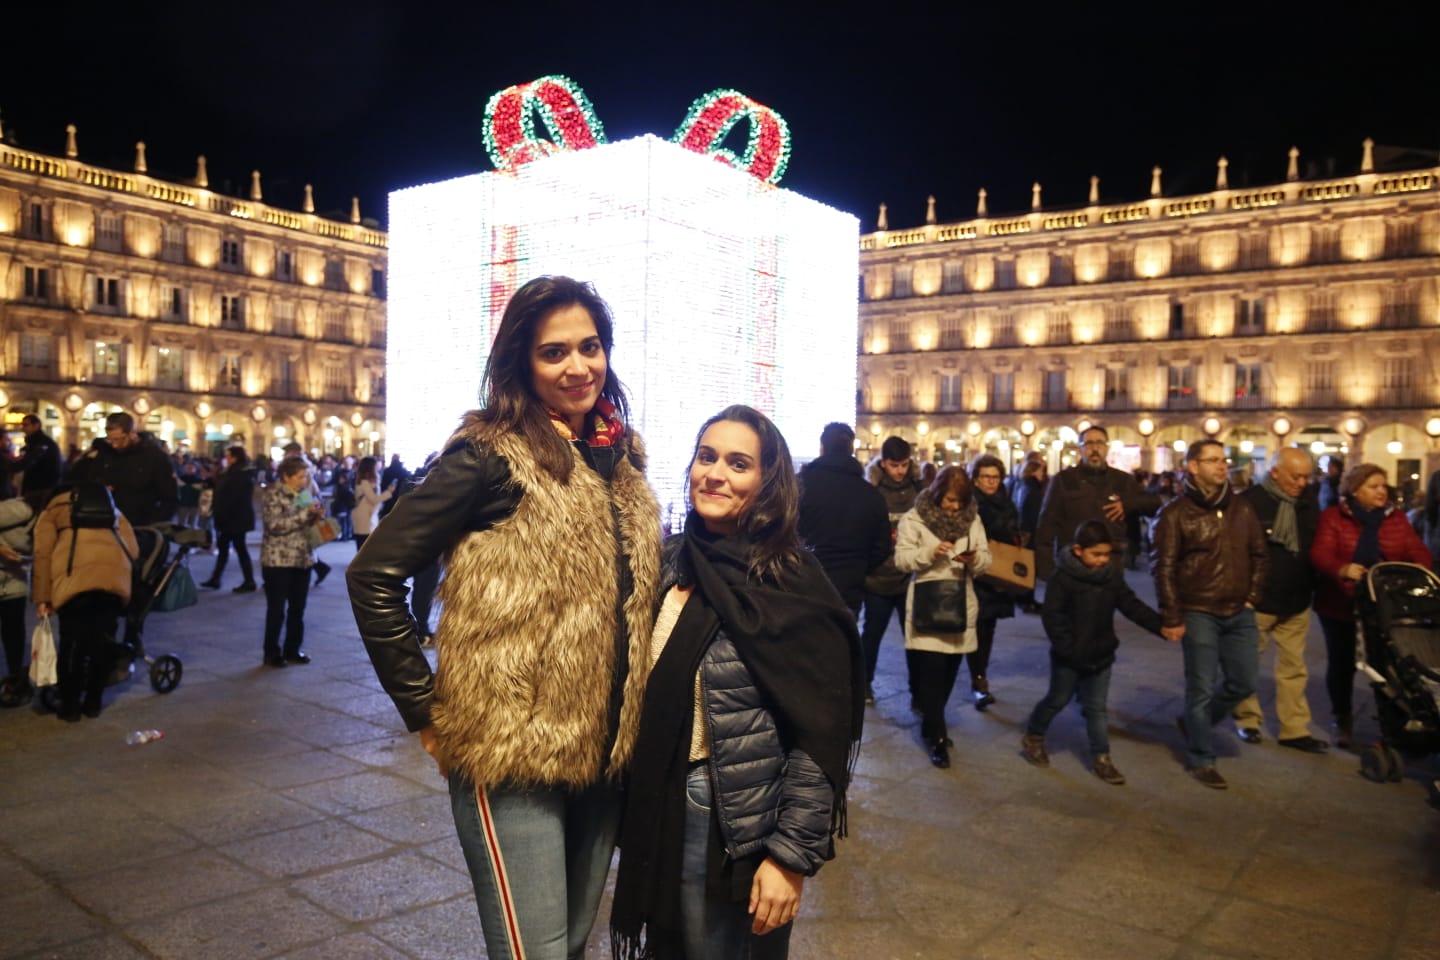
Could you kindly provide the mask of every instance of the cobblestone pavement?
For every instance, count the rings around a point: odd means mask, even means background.
[[[984,714],[969,707],[964,676],[949,709],[955,764],[945,772],[930,767],[909,708],[897,629],[887,637],[851,805],[851,836],[806,892],[791,954],[798,958],[1190,958],[1392,958],[1440,958],[1440,814],[1426,804],[1431,762],[1418,762],[1400,784],[1375,785],[1361,778],[1352,753],[1312,756],[1277,747],[1270,728],[1262,745],[1241,744],[1227,728],[1216,737],[1228,792],[1209,791],[1184,775],[1174,719],[1180,708],[1180,650],[1125,624],[1110,702],[1114,757],[1130,784],[1112,788],[1088,772],[1079,710],[1066,710],[1050,730],[1051,768],[1032,769],[1017,755],[1023,721],[1047,684],[1047,651],[1036,616],[1002,622],[991,677],[998,703]],[[310,667],[261,667],[262,594],[234,595],[228,589],[204,594],[198,607],[150,618],[146,637],[151,653],[173,652],[184,660],[184,679],[173,693],[159,696],[141,678],[110,688],[102,717],[71,725],[33,709],[0,711],[0,957],[93,959],[454,958],[485,955],[443,784],[377,684],[354,630],[342,582],[348,543],[323,550],[336,571],[312,596],[306,619]],[[1311,636],[1311,704],[1323,715],[1322,646],[1317,628]],[[127,747],[128,730],[162,729],[158,742]],[[1358,732],[1376,735],[1369,694]],[[193,562],[197,582],[210,572],[209,556]],[[1132,584],[1149,597],[1148,576],[1131,573]],[[597,935],[588,955],[606,955]]]

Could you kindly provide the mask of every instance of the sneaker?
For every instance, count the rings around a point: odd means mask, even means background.
[[[1217,790],[1223,790],[1228,788],[1228,783],[1213,765],[1191,767],[1188,772],[1193,778],[1206,787]]]
[[[1115,767],[1109,753],[1104,753],[1096,756],[1093,765],[1093,770],[1096,775],[1105,782],[1112,785],[1124,785],[1126,780],[1123,774]]]
[[[220,581],[214,577],[199,583],[199,587],[210,589],[219,589],[221,585]]]
[[[255,592],[257,589],[257,585],[253,582],[246,582],[248,583],[243,583],[232,590],[233,593],[242,594]]]
[[[996,698],[989,692],[988,680],[984,677],[976,677],[972,683],[972,697],[976,709],[983,711],[996,702]]]
[[[314,586],[319,587],[326,578],[331,570],[331,566],[323,562],[317,562],[315,565],[316,576]]]
[[[1021,755],[1028,762],[1037,767],[1049,767],[1050,761],[1044,743],[1044,736],[1026,733],[1022,738],[1021,747]]]
[[[0,686],[0,708],[17,708],[27,705],[32,701],[34,694],[34,688],[26,678],[12,678],[4,681]]]

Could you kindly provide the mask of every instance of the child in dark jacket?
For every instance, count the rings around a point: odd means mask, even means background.
[[[1043,738],[1054,717],[1068,704],[1078,689],[1086,720],[1094,773],[1107,783],[1122,786],[1126,780],[1111,761],[1107,725],[1107,700],[1110,677],[1118,642],[1112,619],[1117,609],[1132,621],[1157,635],[1161,635],[1161,617],[1128,587],[1119,568],[1111,563],[1112,544],[1108,527],[1100,521],[1087,521],[1077,528],[1070,551],[1061,553],[1055,574],[1048,582],[1041,619],[1052,645],[1050,684],[1046,696],[1033,708],[1022,743],[1022,756],[1037,767],[1050,765]]]

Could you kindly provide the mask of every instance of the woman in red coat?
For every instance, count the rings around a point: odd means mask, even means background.
[[[1318,577],[1314,606],[1325,636],[1328,661],[1326,683],[1330,699],[1337,746],[1348,747],[1352,739],[1352,696],[1356,654],[1356,628],[1353,602],[1356,585],[1365,575],[1369,567],[1381,561],[1406,561],[1431,567],[1432,557],[1403,512],[1391,505],[1385,469],[1366,462],[1349,468],[1342,476],[1339,489],[1340,501],[1323,511],[1309,557]]]

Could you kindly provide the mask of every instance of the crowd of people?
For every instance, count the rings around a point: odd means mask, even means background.
[[[1373,463],[1317,473],[1304,449],[1281,449],[1258,484],[1234,474],[1219,442],[1191,443],[1178,472],[1145,478],[1110,466],[1107,430],[1092,424],[1080,435],[1080,461],[1051,477],[1038,454],[1014,467],[984,453],[966,465],[921,463],[903,438],[887,437],[873,463],[859,463],[850,425],[827,424],[816,457],[797,472],[785,437],[760,410],[733,404],[699,423],[688,469],[688,511],[682,531],[664,534],[642,439],[630,421],[628,394],[610,363],[614,319],[593,287],[561,276],[525,283],[507,304],[484,374],[481,403],[416,474],[367,458],[311,459],[294,443],[274,462],[230,445],[219,462],[168,453],[121,412],[108,417],[105,438],[66,465],[36,419],[0,506],[0,621],[7,671],[0,704],[29,702],[22,668],[26,601],[60,621],[58,714],[68,722],[99,714],[121,612],[137,587],[135,529],[171,521],[212,529],[217,555],[205,588],[219,589],[234,551],[242,594],[265,590],[261,664],[274,669],[311,663],[304,641],[307,593],[330,573],[316,549],[334,540],[356,544],[346,581],[358,628],[381,685],[446,782],[490,957],[572,958],[584,954],[616,847],[621,849],[608,928],[616,958],[784,958],[808,878],[834,857],[882,640],[897,614],[921,746],[937,769],[953,762],[945,714],[963,666],[977,711],[1008,695],[990,664],[1016,614],[1039,614],[1051,647],[1048,691],[1030,710],[1018,751],[1033,766],[1049,766],[1045,735],[1073,699],[1081,704],[1096,777],[1124,785],[1109,743],[1107,700],[1117,660],[1116,612],[1183,650],[1184,712],[1176,718],[1194,780],[1221,790],[1212,738],[1223,723],[1249,744],[1264,740],[1265,712],[1255,695],[1261,652],[1275,646],[1278,743],[1311,754],[1330,748],[1311,726],[1304,649],[1312,608],[1326,640],[1332,738],[1342,747],[1353,737],[1354,629],[1351,596],[1372,565],[1395,559],[1431,566],[1431,554]],[[1020,590],[992,567],[1015,550],[1033,549],[1039,590]],[[1125,569],[1151,556],[1157,605],[1145,604],[1126,583]],[[1440,472],[1421,520],[1440,529]],[[258,584],[246,536],[262,528]],[[429,622],[437,585],[443,602],[438,628]]]

